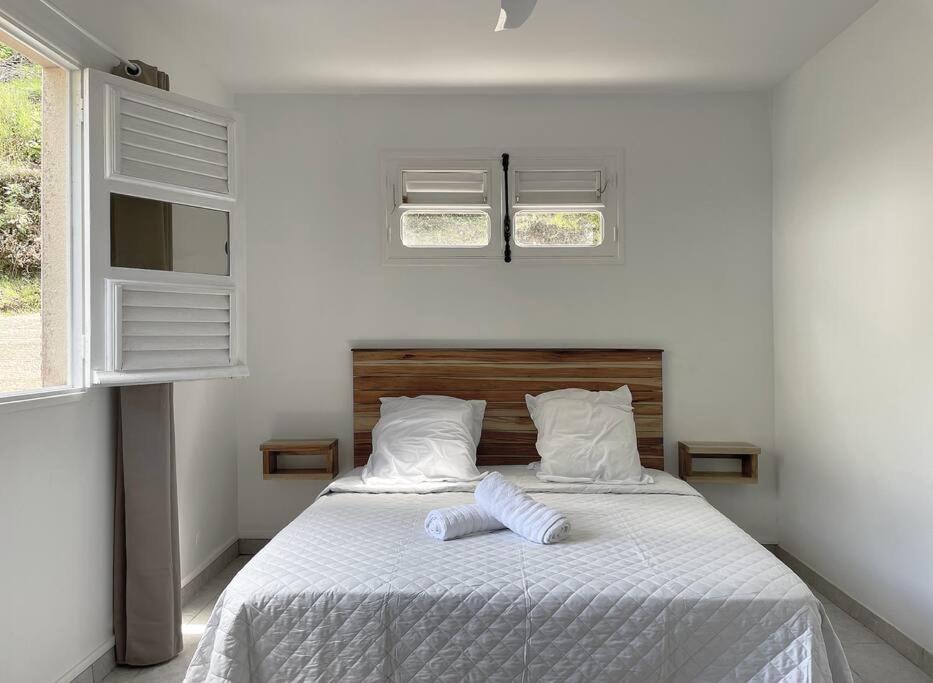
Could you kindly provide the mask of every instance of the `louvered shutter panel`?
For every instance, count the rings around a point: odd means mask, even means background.
[[[404,191],[403,204],[414,205],[464,205],[473,204],[482,205],[488,203],[488,175],[486,171],[478,170],[457,171],[451,170],[407,171],[402,172],[402,182]]]
[[[231,194],[230,171],[230,121],[197,110],[175,105],[171,106],[154,99],[121,90],[114,91],[114,130],[112,134],[114,149],[114,171],[115,175],[221,194]]]
[[[515,174],[515,204],[520,205],[552,205],[569,206],[579,204],[596,204],[601,202],[602,172],[598,170],[581,170],[559,171],[537,170],[517,170]]]
[[[151,286],[141,287],[130,284],[119,284],[117,303],[119,353],[116,370],[133,371],[166,368],[197,368],[229,365],[231,361],[231,329],[232,291],[182,292],[157,289]]]

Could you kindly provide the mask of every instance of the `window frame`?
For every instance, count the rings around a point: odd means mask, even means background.
[[[62,110],[67,145],[64,185],[67,189],[63,198],[69,224],[62,229],[69,270],[65,279],[68,283],[67,302],[68,338],[66,343],[68,359],[67,384],[0,393],[0,413],[36,407],[48,406],[80,399],[87,392],[86,371],[86,323],[84,297],[87,270],[84,245],[85,235],[83,215],[83,91],[81,67],[65,57],[51,46],[4,17],[0,16],[0,31],[11,39],[12,47],[42,66],[60,68],[65,74],[65,105]]]
[[[623,149],[609,148],[573,148],[551,149],[542,148],[410,150],[388,150],[381,153],[384,217],[381,227],[384,265],[459,265],[503,262],[504,252],[503,224],[505,192],[501,158],[504,151],[510,152],[508,203],[513,228],[510,243],[512,263],[537,264],[551,263],[598,264],[623,264]],[[484,209],[490,216],[491,233],[489,246],[483,248],[469,247],[405,247],[401,240],[401,216],[404,205],[401,200],[402,170],[417,170],[465,170],[480,168],[489,171],[489,203]],[[554,246],[518,246],[515,241],[515,217],[518,212],[530,210],[596,210],[602,215],[603,239],[601,245],[564,247]],[[599,203],[591,204],[516,204],[516,172],[531,170],[565,171],[570,170],[600,170],[605,187]],[[474,205],[407,205],[428,210],[445,209],[475,210],[481,207]]]
[[[495,153],[488,150],[453,150],[415,151],[394,150],[382,153],[382,168],[385,218],[383,229],[383,263],[390,264],[452,265],[500,260],[503,249],[502,226],[502,199],[501,182],[497,181],[502,169],[497,165]],[[402,215],[408,211],[443,212],[479,212],[489,215],[490,239],[488,245],[477,247],[409,247],[402,243],[401,231]],[[406,171],[469,171],[474,170],[485,171],[487,180],[487,203],[444,204],[408,203],[403,202],[402,173]]]
[[[512,226],[511,252],[514,263],[552,263],[559,262],[585,264],[622,264],[622,218],[621,214],[622,170],[622,150],[585,150],[519,151],[510,155],[509,176],[509,207]],[[516,214],[524,211],[561,212],[598,212],[602,218],[602,242],[595,246],[520,246],[515,239]],[[604,188],[601,193],[601,201],[594,203],[523,203],[519,201],[521,189],[517,180],[519,172],[536,171],[571,171],[576,170],[599,171]]]

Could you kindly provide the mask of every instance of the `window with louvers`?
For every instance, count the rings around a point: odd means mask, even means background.
[[[387,203],[384,254],[387,263],[428,264],[539,262],[622,263],[621,216],[621,150],[492,150],[473,150],[421,152],[422,156],[410,156],[403,151],[383,154]]]
[[[88,375],[89,383],[117,385],[247,376],[245,348],[245,234],[237,184],[236,160],[238,120],[236,112],[90,69],[85,72],[85,151],[88,174],[85,199],[88,209],[90,279],[86,297],[91,314]]]
[[[516,260],[543,261],[549,260],[606,263],[621,262],[621,252],[618,171],[620,163],[619,154],[593,152],[576,155],[572,152],[566,156],[517,154],[511,159],[512,181],[510,185],[513,232],[513,255]]]
[[[387,216],[388,222],[385,249],[386,259],[391,262],[435,262],[446,259],[472,259],[495,258],[500,250],[501,234],[496,225],[499,214],[494,165],[487,159],[460,158],[451,160],[440,158],[419,158],[393,155],[386,161],[387,185],[391,198]]]

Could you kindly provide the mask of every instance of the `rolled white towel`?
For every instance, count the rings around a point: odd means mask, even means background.
[[[497,519],[512,531],[535,543],[548,544],[555,543],[566,537],[570,531],[570,523],[562,513],[533,499],[520,488],[509,481],[499,473],[493,471],[477,485],[475,493],[477,502],[484,511]]]
[[[436,509],[429,512],[425,520],[425,529],[428,535],[439,540],[449,540],[475,533],[498,530],[505,528],[504,524],[491,515],[487,513],[477,504],[468,504],[459,506]]]

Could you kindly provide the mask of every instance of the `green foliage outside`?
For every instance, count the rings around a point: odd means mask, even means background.
[[[0,313],[18,313],[40,310],[39,275],[41,263],[41,120],[42,69],[7,46],[0,44]]]
[[[29,276],[39,274],[41,259],[40,223],[41,209],[41,197],[40,193],[41,177],[39,171],[26,168],[0,172],[0,272],[16,276]]]
[[[524,246],[597,246],[602,243],[602,222],[600,212],[566,212],[520,211],[515,215],[514,234],[515,245]],[[490,229],[488,217],[482,213],[446,213],[409,211],[403,215],[401,232],[403,244],[409,247],[457,247],[484,246],[489,243]]]
[[[409,211],[402,215],[401,236],[404,245],[410,247],[486,246],[489,241],[489,217],[483,213],[445,213]]]
[[[41,299],[40,278],[36,276],[25,277],[21,276],[14,277],[0,273],[0,316],[35,312],[40,309]]]
[[[519,211],[515,217],[515,244],[522,246],[598,246],[602,241],[602,228],[601,215],[597,212],[539,212]]]
[[[25,57],[0,43],[0,164],[8,169],[15,169],[23,166],[37,168],[41,161],[41,109],[42,71],[40,66],[30,63]]]

